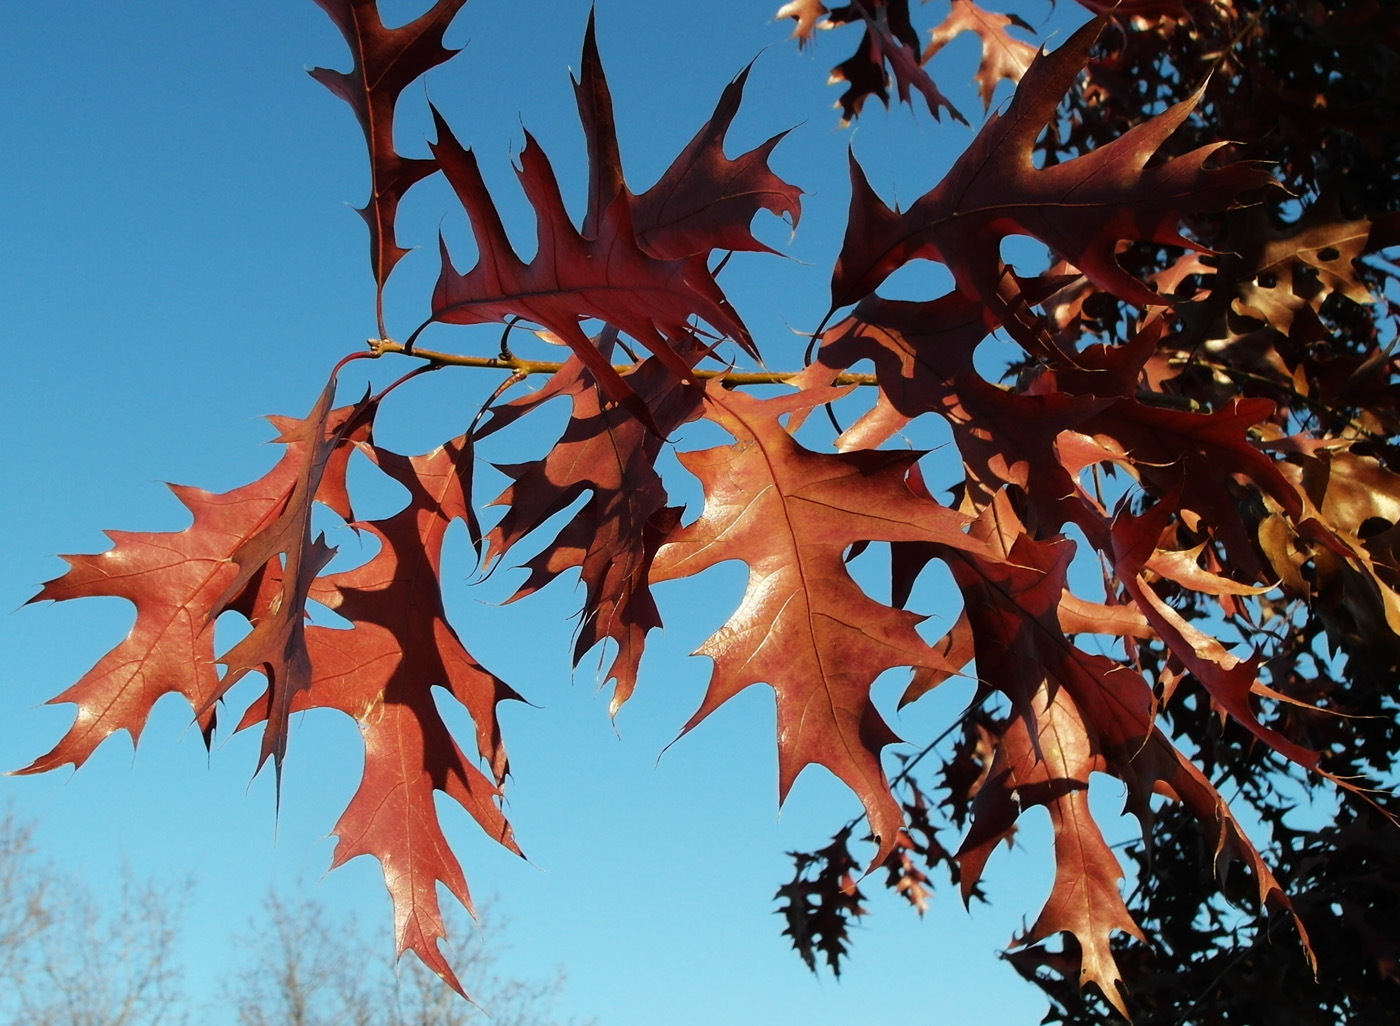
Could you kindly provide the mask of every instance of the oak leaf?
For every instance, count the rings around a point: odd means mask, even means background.
[[[1228,714],[1271,748],[1306,769],[1318,770],[1318,754],[1301,747],[1262,723],[1252,705],[1252,695],[1284,700],[1283,696],[1259,681],[1259,658],[1254,652],[1246,659],[1229,652],[1221,642],[1192,624],[1160,597],[1145,576],[1148,565],[1158,555],[1157,542],[1173,511],[1170,501],[1154,504],[1139,517],[1121,510],[1115,517],[1111,531],[1111,556],[1117,578],[1169,650],[1208,692],[1213,706],[1223,716]]]
[[[590,14],[575,95],[589,155],[589,194],[582,235],[594,237],[610,204],[619,194],[627,194],[638,243],[654,258],[665,260],[709,255],[716,250],[774,252],[754,237],[750,229],[755,214],[764,209],[786,219],[794,230],[799,220],[801,191],[775,175],[766,161],[788,132],[784,131],[732,160],[724,154],[724,141],[741,104],[750,68],[745,68],[722,92],[713,113],[653,186],[637,196],[628,191],[622,169],[611,97],[596,44],[594,21]],[[696,273],[709,273],[699,264]]]
[[[1082,984],[1093,982],[1121,1014],[1128,1015],[1120,988],[1121,976],[1109,941],[1116,930],[1146,941],[1127,909],[1118,890],[1123,871],[1094,820],[1088,802],[1089,774],[1104,767],[1069,692],[1042,684],[1031,698],[1030,721],[1016,717],[1002,736],[987,784],[978,792],[972,829],[956,856],[962,869],[965,892],[977,878],[992,848],[1007,834],[1022,808],[1042,804],[1049,812],[1053,831],[1056,868],[1051,893],[1035,923],[1017,943],[1030,944],[1065,930],[1074,935],[1081,953],[1077,976]]]
[[[1397,547],[1397,526],[1400,522],[1400,478],[1375,456],[1356,451],[1354,444],[1335,443],[1297,446],[1280,468],[1306,504],[1304,517],[1287,518],[1274,514],[1260,530],[1260,543],[1272,567],[1296,594],[1315,595],[1321,616],[1334,625],[1337,635],[1352,638],[1362,649],[1387,645],[1386,639],[1400,633],[1400,551]],[[1309,580],[1303,578],[1301,569],[1310,560],[1314,567]],[[1285,439],[1278,447],[1297,441]]]
[[[830,9],[826,26],[860,22],[866,28],[860,44],[853,56],[832,69],[829,83],[846,82],[848,87],[838,101],[843,111],[843,124],[847,124],[859,114],[866,100],[873,95],[888,107],[890,78],[892,72],[900,101],[909,104],[915,90],[923,96],[930,112],[937,121],[941,109],[946,109],[954,119],[966,124],[966,120],[939,89],[924,69],[918,36],[911,24],[907,0],[868,0]]]
[[[852,828],[848,827],[837,833],[826,847],[812,854],[790,852],[796,863],[794,879],[778,889],[775,898],[787,901],[778,911],[787,923],[782,935],[791,937],[794,947],[810,969],[815,970],[817,953],[821,952],[834,973],[839,976],[841,958],[846,955],[850,922],[864,914],[864,896],[857,886],[858,865],[848,851]]]
[[[356,524],[380,541],[380,551],[362,566],[318,580],[314,597],[352,622],[349,630],[311,626],[307,631],[311,683],[292,697],[292,711],[332,707],[355,719],[365,743],[365,770],[359,787],[333,830],[338,837],[333,866],[365,853],[379,859],[394,906],[398,951],[410,950],[460,992],[461,986],[436,944],[445,933],[436,890],[438,882],[470,908],[465,876],[442,831],[433,794],[442,791],[477,821],[485,832],[512,851],[519,852],[498,802],[508,767],[495,706],[520,695],[471,657],[446,617],[440,586],[442,542],[451,523],[469,517],[472,446],[461,436],[422,456],[404,457],[376,447],[369,450],[379,468],[410,491],[406,507],[387,519]],[[475,759],[463,753],[442,718],[433,698],[433,687],[441,687],[467,710],[476,729]],[[255,703],[240,726],[248,726],[260,719],[261,707]]]
[[[590,19],[576,94],[590,154],[588,206],[581,231],[569,220],[551,164],[527,131],[517,176],[535,213],[537,248],[528,264],[516,255],[472,153],[459,144],[435,109],[437,139],[431,149],[469,217],[477,249],[477,264],[465,273],[457,272],[441,242],[442,269],[433,296],[430,323],[475,324],[517,317],[537,323],[564,341],[587,367],[610,401],[622,403],[648,427],[649,413],[583,331],[579,320],[596,318],[634,338],[678,378],[689,380],[694,362],[704,353],[691,320],[700,320],[756,358],[754,342],[705,262],[714,248],[765,249],[749,233],[748,223],[760,208],[798,217],[798,191],[772,175],[765,160],[780,136],[732,161],[722,155],[722,140],[742,94],[743,75],[725,90],[715,114],[651,191],[634,198],[625,187],[612,121],[611,102]]]
[[[1243,211],[1232,225],[1231,235],[1242,239],[1241,251],[1221,269],[1237,272],[1244,280],[1231,308],[1237,313],[1263,322],[1296,342],[1306,344],[1329,340],[1332,336],[1319,315],[1324,301],[1336,294],[1361,305],[1372,302],[1371,293],[1358,276],[1356,261],[1373,249],[1371,220],[1345,218],[1335,196],[1313,202],[1298,221],[1282,228],[1272,224],[1266,209]]]
[[[873,292],[893,271],[913,259],[931,259],[947,265],[963,295],[986,306],[1024,346],[1044,348],[1027,320],[1023,290],[1006,273],[999,254],[1000,240],[1014,233],[1034,237],[1077,268],[1097,287],[1137,305],[1161,304],[1165,301],[1121,268],[1115,256],[1119,241],[1130,240],[1201,249],[1179,233],[1183,213],[1226,209],[1242,191],[1271,183],[1269,173],[1249,163],[1209,169],[1206,162],[1224,143],[1215,143],[1149,166],[1149,160],[1200,101],[1199,92],[1093,151],[1058,164],[1037,169],[1031,160],[1034,143],[1085,62],[1104,22],[1097,19],[1082,28],[1053,53],[1039,55],[1024,75],[1005,114],[993,114],[941,182],[902,213],[890,209],[875,195],[859,165],[851,158],[852,200],[846,237],[831,282],[831,309],[856,302]]]
[[[1049,899],[1023,944],[1066,930],[1074,935],[1081,949],[1080,981],[1094,982],[1120,1012],[1126,1013],[1118,988],[1119,974],[1109,943],[1114,930],[1143,939],[1117,890],[1122,871],[1094,821],[1087,802],[1090,772],[1109,770],[1111,763],[1127,762],[1152,731],[1153,703],[1150,688],[1130,669],[1076,647],[1063,633],[1057,614],[1074,545],[1066,539],[1037,542],[1028,537],[1002,491],[972,528],[999,557],[960,551],[948,553],[950,569],[963,595],[965,612],[972,626],[979,680],[1003,693],[1012,702],[1011,722],[1002,735],[986,781],[973,801],[973,823],[957,855],[965,900],[975,886],[994,847],[1010,834],[1024,806],[1043,805],[1049,811],[1055,836],[1056,877]],[[1145,807],[1147,794],[1136,796]]]
[[[818,0],[791,0],[781,7],[775,15],[775,19],[792,18],[796,22],[792,35],[798,39],[799,47],[804,47],[812,41],[812,34],[816,28],[830,27],[817,21],[828,13],[828,8]]]
[[[214,624],[207,614],[237,572],[229,557],[261,524],[285,497],[297,470],[295,457],[286,453],[272,471],[257,481],[228,493],[216,494],[184,486],[169,486],[194,517],[193,525],[181,531],[166,533],[106,532],[114,547],[98,555],[64,555],[71,568],[60,578],[47,582],[31,602],[103,596],[126,598],[136,606],[136,621],[128,635],[75,684],[49,701],[78,705],[75,723],[51,751],[33,761],[23,772],[41,772],[69,763],[79,767],[108,736],[123,729],[137,742],[154,703],[166,693],[182,694],[198,712],[197,721],[208,742],[215,726],[216,698],[221,689],[215,660]]]
[[[336,553],[320,533],[312,537],[312,512],[334,452],[345,444],[345,434],[350,425],[362,424],[374,404],[368,395],[334,428],[329,422],[336,381],[332,376],[308,418],[293,424],[278,441],[296,444],[303,456],[290,490],[280,508],[228,557],[238,568],[223,593],[208,610],[211,623],[259,578],[272,586],[251,613],[252,630],[218,660],[227,667],[214,696],[221,697],[248,672],[261,672],[267,679],[263,713],[266,721],[258,766],[272,756],[279,781],[287,744],[288,718],[294,696],[310,685],[311,669],[305,635],[306,607],[314,581]],[[344,494],[344,484],[338,481],[330,491],[337,497]]]
[[[979,37],[982,53],[978,69],[974,76],[985,109],[989,108],[996,85],[1002,80],[1018,83],[1037,54],[1037,49],[1030,44],[1014,38],[1007,31],[1008,25],[1032,31],[1031,27],[1020,17],[985,10],[971,0],[953,0],[947,18],[931,31],[931,40],[923,55],[925,63],[961,33],[971,31]]]
[[[153,705],[166,693],[180,694],[190,703],[207,744],[212,738],[219,699],[230,683],[216,671],[215,620],[220,610],[233,610],[258,623],[282,597],[281,569],[269,576],[250,551],[275,523],[282,523],[294,495],[306,496],[315,476],[337,506],[344,508],[344,464],[327,438],[367,437],[372,410],[362,407],[329,410],[330,385],[306,420],[274,418],[287,448],[274,467],[257,481],[222,494],[174,484],[169,487],[194,518],[183,531],[161,533],[107,532],[114,546],[101,554],[64,556],[71,569],[61,577],[45,584],[31,602],[98,596],[123,597],[134,604],[137,618],[129,634],[75,684],[50,701],[78,705],[75,722],[51,751],[33,761],[23,772],[41,772],[68,763],[79,767],[105,738],[123,729],[137,742]],[[283,743],[275,735],[265,739],[264,757]],[[309,466],[320,455],[322,469],[314,475]],[[304,536],[291,545],[304,547]],[[242,553],[244,566],[234,561]]]
[[[962,510],[974,514],[1005,484],[1015,484],[1029,496],[1038,513],[1040,526],[1053,532],[1066,521],[1078,523],[1093,537],[1100,532],[1095,504],[1085,496],[1060,459],[1057,440],[1108,404],[1108,400],[1050,390],[1025,395],[996,387],[977,374],[973,366],[974,351],[995,323],[981,306],[957,291],[928,302],[895,301],[872,295],[861,301],[851,315],[826,333],[817,361],[800,381],[832,380],[834,373],[867,358],[874,362],[882,398],[904,421],[932,411],[945,418],[952,430],[967,473]],[[899,418],[883,415],[881,422],[887,429],[903,425]]]
[[[562,436],[541,460],[500,467],[513,481],[493,503],[508,509],[488,535],[488,562],[498,559],[551,517],[572,506],[581,495],[589,496],[555,538],[524,564],[531,572],[510,601],[535,592],[570,568],[578,567],[585,593],[574,653],[575,664],[600,641],[612,638],[618,650],[603,680],[615,680],[610,712],[615,715],[634,689],[646,634],[662,623],[648,585],[648,571],[659,544],[676,522],[678,510],[667,506],[667,492],[655,467],[665,437],[700,413],[701,390],[679,381],[654,359],[645,361],[624,380],[651,413],[657,432],[604,402],[592,374],[577,359],[569,361],[542,389],[495,410],[476,437],[484,438],[556,397],[569,396],[573,414]]]
[[[958,854],[965,897],[972,892],[995,845],[1009,838],[1023,807],[1043,803],[1051,813],[1057,862],[1056,882],[1042,914],[1022,942],[1028,944],[1067,929],[1078,942],[1065,948],[1083,962],[1070,977],[1094,982],[1120,1011],[1125,1010],[1117,987],[1118,971],[1108,940],[1117,929],[1142,939],[1118,895],[1119,866],[1096,827],[1085,799],[1091,771],[1110,772],[1126,783],[1128,804],[1149,839],[1154,794],[1184,802],[1215,844],[1216,870],[1223,874],[1233,859],[1244,860],[1256,879],[1261,907],[1290,908],[1286,895],[1215,789],[1154,723],[1157,705],[1151,688],[1132,667],[1078,647],[1066,635],[1069,630],[1140,634],[1142,625],[1124,621],[1108,606],[1097,626],[1082,604],[1066,616],[1068,566],[1075,546],[1065,538],[1036,541],[1027,536],[1004,493],[1000,493],[971,529],[999,558],[964,550],[945,553],[974,631],[978,678],[1010,699],[1013,719],[1001,736],[986,779],[978,784],[972,805],[973,823]],[[1154,630],[1160,622],[1150,609],[1142,611]],[[1299,935],[1308,951],[1307,933],[1298,923]]]
[[[1269,399],[1242,398],[1208,414],[1151,406],[1126,397],[1103,407],[1078,425],[1079,432],[1113,439],[1124,454],[1120,459],[1105,449],[1103,459],[1118,462],[1138,477],[1152,494],[1193,515],[1191,522],[1201,524],[1219,539],[1234,569],[1250,583],[1263,580],[1263,569],[1250,534],[1238,514],[1238,480],[1247,482],[1292,517],[1301,518],[1304,506],[1275,461],[1250,436],[1254,427],[1272,417],[1275,407]]]
[[[752,350],[750,337],[711,278],[693,279],[691,260],[654,260],[637,244],[627,197],[620,195],[607,206],[596,237],[586,238],[571,225],[549,162],[528,132],[518,174],[537,217],[537,251],[529,264],[520,260],[511,246],[472,153],[461,147],[436,112],[438,139],[433,150],[470,217],[478,251],[477,264],[467,273],[456,272],[444,243],[441,247],[442,269],[432,300],[434,321],[457,324],[489,323],[519,316],[541,325],[562,339],[594,375],[610,400],[623,403],[644,422],[650,416],[580,327],[580,318],[593,317],[620,328],[660,358],[678,378],[689,378],[691,369],[676,350],[693,347],[689,319],[696,314]]]
[[[723,147],[725,136],[738,110],[749,71],[747,67],[723,91],[712,116],[652,187],[632,199],[632,213],[639,241],[645,250],[661,260],[711,254],[714,250],[775,252],[753,236],[750,226],[756,214],[763,209],[786,219],[795,231],[800,217],[801,190],[777,177],[768,166],[768,156],[787,133],[779,133],[734,159],[726,157]]]
[[[953,547],[977,547],[963,534],[964,517],[911,491],[905,479],[918,453],[875,451],[821,454],[804,449],[784,429],[779,417],[836,398],[843,389],[815,389],[761,402],[712,382],[706,388],[706,415],[736,437],[735,445],[679,455],[682,463],[705,487],[705,508],[698,520],[674,532],[658,552],[651,574],[654,582],[688,576],[731,558],[749,565],[749,583],[738,611],[698,651],[714,659],[714,672],[702,705],[681,730],[689,731],[723,703],[750,685],[767,682],[777,695],[780,800],[786,796],[798,774],[809,764],[824,765],[857,794],[864,806],[879,849],[872,866],[888,856],[903,821],[880,762],[880,751],[898,739],[871,702],[870,689],[878,675],[895,666],[952,668],[915,632],[920,616],[880,604],[866,595],[851,577],[842,556],[849,546],[866,541],[934,540]]]
[[[382,294],[385,281],[407,250],[397,244],[394,225],[398,205],[409,188],[437,169],[432,159],[402,157],[395,149],[393,139],[394,108],[401,93],[413,81],[457,52],[442,47],[444,32],[467,0],[438,0],[431,9],[404,26],[388,29],[383,25],[376,0],[315,0],[341,31],[351,49],[354,63],[350,73],[321,68],[312,69],[311,75],[351,106],[364,132],[369,151],[371,175],[371,200],[359,211],[369,227],[371,263],[376,282],[381,337],[384,333]]]

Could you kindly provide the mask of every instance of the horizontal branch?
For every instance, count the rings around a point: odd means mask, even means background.
[[[514,356],[480,357],[431,351],[416,347],[409,349],[404,344],[388,339],[368,339],[367,343],[373,356],[396,354],[415,357],[437,365],[507,370],[519,375],[551,374],[562,368],[563,362],[525,360]],[[726,384],[735,386],[789,383],[801,371],[771,372],[737,372],[722,369],[697,369],[692,372],[697,380],[717,379],[722,378]],[[832,383],[838,385],[876,385],[878,380],[874,374],[843,373],[837,376]],[[613,367],[622,375],[634,369],[634,364],[620,364]]]
[[[521,377],[539,374],[553,374],[564,366],[563,362],[525,360],[510,354],[493,357],[480,357],[426,350],[415,346],[411,348],[390,339],[367,339],[371,357],[394,354],[418,358],[434,366],[457,366],[510,371]],[[696,380],[722,379],[727,387],[779,384],[788,384],[803,371],[759,372],[738,372],[722,368],[718,369],[693,369]],[[1140,389],[1135,392],[1136,399],[1145,405],[1197,412],[1203,412],[1200,404],[1191,397]],[[877,375],[846,372],[835,376],[830,383],[834,385],[878,386]],[[621,375],[635,370],[635,364],[614,364],[614,369]]]

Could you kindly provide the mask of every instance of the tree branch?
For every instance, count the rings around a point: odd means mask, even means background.
[[[563,362],[535,361],[518,358],[505,349],[500,357],[480,357],[431,351],[415,347],[410,349],[392,339],[367,339],[371,357],[377,357],[390,354],[411,356],[439,366],[458,366],[506,370],[522,376],[555,373],[564,366]],[[763,372],[738,372],[722,369],[697,369],[692,372],[697,380],[723,379],[727,385],[736,386],[788,383],[802,371]],[[844,373],[837,376],[832,383],[838,385],[877,385],[875,374]],[[621,375],[635,369],[633,364],[621,364],[614,367]]]

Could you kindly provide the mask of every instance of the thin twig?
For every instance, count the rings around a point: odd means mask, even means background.
[[[510,354],[497,357],[480,357],[426,350],[389,339],[367,339],[369,353],[355,355],[376,358],[387,354],[404,355],[423,360],[433,367],[454,366],[508,371],[520,378],[541,374],[553,374],[564,366],[564,362],[527,360]],[[691,373],[696,380],[722,379],[726,387],[735,387],[790,383],[804,371],[764,371],[740,372],[722,369],[693,369]],[[1136,400],[1145,405],[1201,412],[1200,404],[1192,398],[1139,388],[1134,394]],[[836,385],[875,386],[879,384],[878,375],[844,372],[834,376],[829,384]],[[614,364],[614,369],[622,376],[635,370],[635,364]],[[1308,402],[1307,397],[1299,396],[1300,401]],[[1005,392],[1012,390],[996,384]],[[840,425],[833,422],[837,430],[841,430]]]
[[[514,357],[480,357],[431,351],[415,347],[410,349],[392,339],[367,339],[371,356],[377,357],[389,354],[407,355],[441,366],[457,366],[505,370],[523,376],[555,373],[564,366],[563,362],[535,361]],[[725,369],[696,369],[691,372],[696,380],[723,379],[726,384],[741,386],[787,383],[800,372],[736,372]],[[876,375],[845,373],[835,376],[832,385],[877,385]],[[622,375],[634,370],[634,365],[622,364],[614,367]]]

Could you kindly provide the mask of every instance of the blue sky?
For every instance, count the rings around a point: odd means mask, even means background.
[[[0,764],[17,768],[49,748],[71,721],[71,706],[43,707],[125,634],[131,610],[117,599],[24,607],[40,583],[63,572],[55,553],[104,550],[102,529],[179,530],[187,519],[162,480],[224,491],[259,476],[275,458],[263,413],[304,414],[334,361],[375,331],[364,225],[352,210],[368,192],[363,140],[348,108],[304,74],[310,65],[349,66],[341,37],[311,0],[227,4],[79,1],[62,4],[6,4],[0,13],[8,201],[0,212],[8,252],[0,288],[6,390],[0,500]],[[536,704],[503,712],[513,768],[508,810],[530,863],[491,845],[460,815],[445,819],[476,894],[496,896],[512,942],[501,969],[537,978],[562,965],[570,978],[559,1010],[611,1025],[747,1023],[960,1022],[972,1015],[1009,1023],[1038,1021],[1045,1004],[995,953],[1038,912],[1053,873],[1042,822],[1029,822],[1019,851],[1002,851],[987,870],[992,904],[965,912],[953,892],[941,893],[922,922],[870,880],[871,909],[841,980],[809,974],[781,936],[772,892],[791,875],[786,850],[815,848],[860,808],[828,775],[809,770],[778,814],[771,691],[753,687],[657,759],[702,696],[710,663],[686,655],[727,618],[743,588],[740,564],[658,590],[668,627],[651,645],[638,692],[613,725],[596,687],[596,653],[571,675],[569,618],[578,599],[567,581],[517,605],[500,606],[522,575],[504,570],[474,589],[464,538],[456,537],[448,609],[470,650]],[[933,185],[981,121],[970,38],[951,45],[931,70],[975,128],[871,105],[855,129],[839,129],[826,71],[855,48],[854,30],[828,33],[801,55],[766,1],[677,4],[599,0],[598,38],[617,107],[624,167],[634,190],[650,184],[706,118],[726,81],[757,57],[730,153],[794,127],[773,158],[774,169],[808,193],[798,233],[764,214],[757,231],[785,257],[737,256],[722,281],[773,368],[798,366],[803,339],[822,314],[848,201],[845,149],[852,144],[878,192],[907,204]],[[364,858],[327,876],[332,826],[359,778],[360,744],[352,723],[329,712],[295,721],[278,817],[270,772],[252,779],[258,739],[221,733],[208,756],[184,706],[169,698],[157,707],[136,754],[123,737],[108,741],[80,772],[0,779],[0,800],[37,822],[44,851],[101,893],[121,870],[194,882],[183,946],[189,990],[209,1000],[251,913],[271,885],[303,884],[390,939],[388,907],[376,864]],[[534,229],[510,168],[527,126],[550,155],[576,211],[581,207],[584,153],[570,86],[588,12],[586,3],[472,0],[448,37],[467,52],[405,93],[398,124],[401,150],[425,154],[428,95],[477,154],[513,237],[527,247]],[[440,225],[467,267],[467,228],[445,185],[434,180],[412,191],[400,214],[400,240],[417,246],[389,284],[389,329],[402,337],[422,319],[437,268],[434,236]],[[461,431],[496,378],[473,372],[433,374],[380,416],[380,443],[415,453]],[[891,721],[912,742],[937,736],[971,691],[957,681]],[[548,417],[482,454],[498,462],[541,456],[559,422]],[[490,354],[498,331],[430,331],[423,345]],[[896,275],[887,294],[937,296],[947,278],[932,266]],[[932,579],[920,597],[936,623],[957,607]],[[1050,7],[1039,1],[1004,5],[1045,27]],[[1052,27],[1061,39],[1084,13],[1063,4]],[[425,4],[384,2],[388,22],[407,20]],[[353,561],[360,543],[343,527],[330,538]],[[392,513],[393,494],[370,498],[362,516]],[[364,386],[364,361],[342,378],[346,397]],[[492,498],[504,480],[483,466],[480,498]],[[878,700],[890,711],[902,680],[881,680]],[[922,29],[942,18],[938,3],[915,11]],[[715,444],[716,435],[683,436],[682,449]],[[405,368],[375,365],[368,373],[383,383]]]

